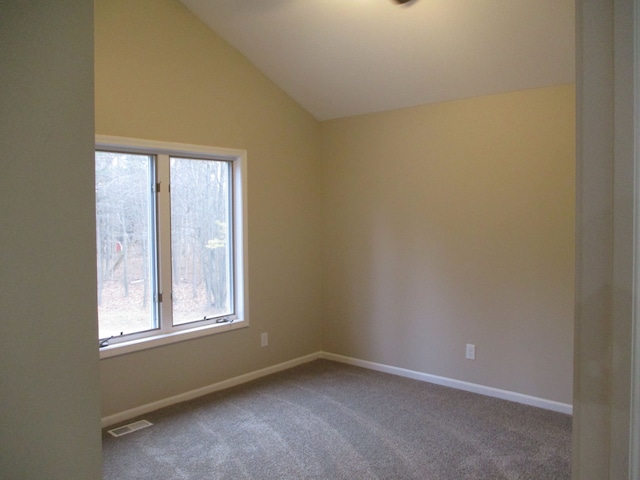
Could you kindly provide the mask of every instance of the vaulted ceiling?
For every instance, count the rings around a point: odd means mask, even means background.
[[[323,120],[469,97],[573,82],[575,66],[574,0],[411,0],[402,6],[391,0],[180,0],[183,4],[198,16],[211,28],[242,53],[261,71],[318,119]]]

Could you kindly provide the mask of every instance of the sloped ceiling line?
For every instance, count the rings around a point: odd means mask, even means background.
[[[476,96],[574,82],[574,64],[574,0],[414,0],[399,6],[388,0],[180,0],[183,4],[319,120],[323,120]]]

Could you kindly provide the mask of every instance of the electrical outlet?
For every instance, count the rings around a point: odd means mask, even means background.
[[[268,346],[268,333],[266,332],[263,333],[262,332],[260,338],[261,342],[261,346],[264,347]]]
[[[466,359],[475,360],[475,345],[473,344],[466,344]]]

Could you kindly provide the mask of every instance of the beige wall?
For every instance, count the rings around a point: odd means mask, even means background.
[[[103,415],[109,415],[320,350],[321,272],[319,150],[319,124],[307,113],[175,0],[97,0],[95,4],[96,134],[102,134],[244,149],[248,151],[249,328],[103,360],[100,366],[103,397]],[[269,332],[269,347],[260,348],[260,332]]]
[[[0,258],[1,337],[6,341],[1,351],[0,471],[14,478],[100,479],[98,396],[93,255],[92,183],[91,58],[91,2],[77,0],[68,2],[3,2],[0,8],[0,70],[3,74],[1,143],[2,147]],[[319,302],[316,288],[304,289],[288,281],[299,273],[315,287],[319,262],[313,255],[318,227],[311,222],[299,222],[300,241],[272,228],[273,217],[285,224],[291,214],[297,219],[317,214],[316,156],[314,122],[266,81],[173,3],[152,2],[161,9],[135,13],[136,28],[122,3],[97,1],[99,33],[97,71],[98,132],[248,148],[251,162],[252,306],[252,329],[102,362],[102,388],[108,410],[116,411],[319,348],[316,334],[301,319]],[[629,0],[619,2],[618,66],[613,69],[613,10],[609,1],[578,2],[580,141],[581,148],[578,307],[575,360],[574,477],[582,479],[627,478],[629,446],[629,371],[628,303],[632,294],[626,268],[618,268],[633,233],[624,225],[633,206],[628,179],[620,178],[629,168],[628,158],[617,159],[619,188],[613,188],[614,142],[624,158],[632,149],[627,108],[615,115],[619,130],[614,130],[613,70],[618,80],[617,106],[629,105],[629,68],[632,64]],[[334,293],[338,284],[377,283],[376,302],[394,306],[388,294],[391,287],[399,290],[395,329],[379,322],[368,328],[348,320],[362,316],[364,294],[351,302],[327,295],[327,312],[338,313],[325,330],[323,346],[345,353],[376,349],[377,358],[400,358],[397,364],[420,368],[430,354],[424,346],[438,343],[432,336],[412,341],[416,321],[405,321],[421,292],[405,288],[401,282],[380,283],[381,274],[364,279],[363,270],[379,271],[361,264],[358,248],[373,248],[361,225],[374,214],[364,201],[368,193],[354,179],[380,185],[382,174],[391,178],[381,203],[419,217],[406,203],[414,195],[393,186],[401,180],[391,164],[405,165],[409,187],[414,169],[400,153],[409,149],[407,141],[424,142],[413,124],[401,129],[395,121],[412,110],[343,121],[347,123],[385,123],[404,145],[390,156],[388,166],[361,158],[350,165],[366,141],[379,141],[365,127],[353,128],[349,152],[339,149],[346,164],[325,156],[329,165],[349,174],[344,178],[326,169],[327,189],[344,192],[345,203],[335,199],[326,217],[327,237],[341,239],[340,243],[324,242],[328,265],[337,272],[326,276]],[[138,48],[181,63],[183,38],[123,43],[153,30],[151,23],[160,20],[209,39],[207,44],[229,68],[222,72],[205,61],[184,70],[144,55]],[[420,223],[398,222],[401,231],[380,236],[376,244],[385,271],[399,270],[417,275],[412,259],[439,265],[444,262],[426,252],[407,261],[402,249],[390,249],[392,244],[418,251],[424,237]],[[214,86],[201,104],[172,82],[178,77],[200,83],[189,74],[207,66]],[[256,352],[257,334],[264,326],[298,334],[274,339],[276,348]],[[474,329],[469,329],[478,346],[478,361],[464,366],[471,377],[486,351]],[[172,104],[180,114],[170,119],[158,114],[157,104]],[[407,345],[421,344],[400,355],[396,336],[409,338]],[[444,328],[437,333],[449,344],[460,334]],[[200,120],[214,107],[207,123],[185,121],[195,110]],[[324,153],[329,151],[326,138],[339,135],[329,123],[324,134]],[[280,154],[293,151],[309,160],[296,163]],[[354,269],[338,269],[336,256],[349,259]],[[429,300],[446,303],[454,312],[458,307],[446,296]],[[167,69],[172,79],[144,77]],[[115,71],[125,65],[133,74],[123,79]],[[447,254],[462,247],[454,242],[451,247],[436,244]],[[280,262],[289,252],[303,264]],[[611,289],[621,292],[613,302],[620,307],[612,312]],[[414,110],[419,111],[455,106],[456,102]],[[441,291],[452,282],[430,282]],[[379,331],[390,347],[378,347]],[[540,363],[544,348],[529,357]],[[506,95],[543,95],[544,90]],[[440,224],[453,225],[461,212]],[[339,223],[348,227],[341,233],[331,230]],[[446,189],[427,178],[435,187],[434,195]],[[290,167],[274,173],[271,164]],[[148,114],[138,111],[141,104],[151,107]],[[32,168],[34,158],[48,159]],[[195,375],[180,375],[195,369],[203,371]],[[110,29],[127,35],[109,36]],[[497,96],[468,102],[492,101]],[[436,369],[448,370],[439,360]],[[396,216],[386,213],[387,224]],[[293,128],[292,136],[281,127]],[[461,185],[474,184],[469,177]],[[491,182],[480,176],[479,184]]]
[[[332,352],[559,401],[571,404],[573,286],[574,90],[567,86],[498,95],[327,122],[317,122],[176,1],[96,1],[96,133],[247,149],[249,162],[249,259],[251,328],[102,360],[103,415],[112,414],[323,349]],[[477,344],[477,361],[464,359],[465,343]],[[271,346],[261,349],[258,336],[267,330]]]
[[[323,349],[330,352],[572,404],[575,152],[574,87],[568,85],[489,96],[326,122],[322,123],[322,148],[324,201],[324,294]],[[476,361],[465,360],[465,343],[476,344]]]
[[[71,0],[63,2],[9,0],[0,3],[0,299],[0,479],[96,480],[101,478],[100,407],[96,342],[95,236],[93,172],[93,0]]]

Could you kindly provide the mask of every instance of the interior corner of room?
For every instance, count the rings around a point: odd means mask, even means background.
[[[572,405],[575,171],[575,87],[571,83],[322,121],[318,121],[272,83],[244,57],[175,0],[153,4],[154,18],[143,20],[149,7],[143,2],[96,2],[95,77],[96,133],[244,149],[248,155],[250,328],[102,360],[100,365],[104,418],[321,351],[568,405]],[[170,27],[181,44],[169,49],[170,40],[158,32]],[[477,346],[476,360],[465,359],[466,343]],[[260,347],[259,335],[268,331],[269,347]]]
[[[152,410],[320,358],[357,365],[573,414],[574,479],[632,479],[631,446],[640,443],[632,409],[638,365],[633,310],[636,283],[631,262],[637,244],[632,229],[637,192],[634,183],[634,80],[632,69],[635,4],[632,0],[576,2],[577,79],[536,87],[327,119],[312,115],[186,7],[179,0],[73,0],[66,5],[43,2],[38,10],[13,0],[0,38],[15,55],[0,54],[9,87],[2,90],[6,128],[1,129],[3,159],[0,193],[4,209],[0,237],[2,309],[2,376],[9,414],[0,419],[0,432],[11,432],[12,442],[0,468],[23,476],[48,471],[55,480],[74,470],[82,478],[99,478],[99,429]],[[249,326],[99,360],[96,335],[94,171],[92,163],[95,134],[245,150],[247,156]],[[28,451],[40,456],[40,465],[29,461]],[[32,418],[24,428],[19,418]]]

